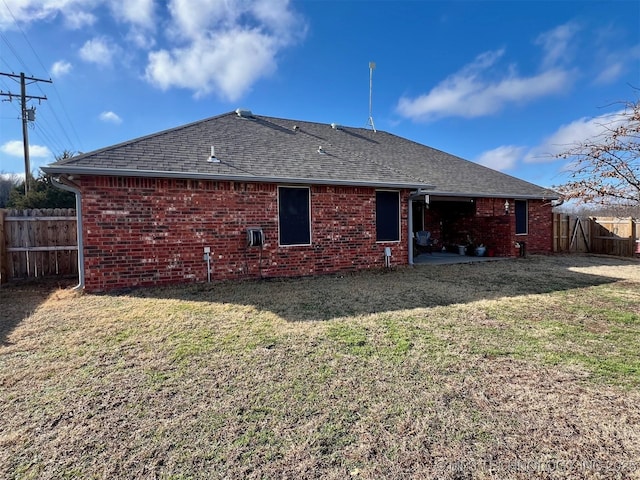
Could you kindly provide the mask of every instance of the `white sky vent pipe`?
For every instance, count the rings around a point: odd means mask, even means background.
[[[239,118],[247,118],[251,119],[255,117],[254,116],[251,110],[243,109],[239,108],[235,110],[235,112]]]
[[[215,152],[215,146],[212,145],[210,155],[207,160],[210,163],[220,163],[220,160],[216,157]]]
[[[58,188],[71,192],[75,194],[76,202],[77,230],[78,279],[79,283],[72,289],[77,290],[83,289],[85,285],[84,253],[83,244],[83,230],[81,198],[81,192],[79,186],[66,178],[62,177],[59,178],[51,177],[53,184]]]

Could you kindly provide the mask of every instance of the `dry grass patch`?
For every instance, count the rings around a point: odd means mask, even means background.
[[[578,478],[640,478],[640,356],[640,266],[637,262],[593,257],[533,257],[526,260],[397,270],[392,272],[281,281],[247,282],[141,290],[119,295],[79,295],[62,290],[50,293],[13,287],[0,290],[7,323],[0,352],[0,477],[11,478]]]

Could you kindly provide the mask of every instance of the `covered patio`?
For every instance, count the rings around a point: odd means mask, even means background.
[[[516,240],[527,239],[515,236],[516,217],[513,206],[516,200],[497,197],[492,198],[451,195],[435,195],[417,191],[409,198],[409,209],[410,227],[409,236],[412,240],[412,249],[409,260],[409,264],[437,264],[470,263],[478,261],[488,261],[499,258],[511,258],[517,255]],[[477,248],[482,250],[478,257],[473,255]],[[466,250],[466,255],[459,255],[460,249]],[[420,234],[427,234],[426,244],[424,239]]]

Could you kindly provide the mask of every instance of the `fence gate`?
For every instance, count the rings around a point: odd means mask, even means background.
[[[590,229],[591,220],[587,217],[580,217],[562,214],[554,214],[554,252],[563,252],[586,253],[591,251],[591,227]]]
[[[554,252],[591,253],[629,257],[640,254],[640,220],[631,218],[605,217],[581,217],[563,214],[554,214]]]
[[[38,209],[34,210],[0,210],[0,282],[18,279],[71,276],[78,274],[77,253],[77,225],[75,209]]]

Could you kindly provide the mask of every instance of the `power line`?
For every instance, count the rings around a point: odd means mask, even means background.
[[[75,150],[75,148],[73,148],[74,142],[71,140],[54,109],[51,106],[50,110],[55,120],[69,144],[70,147]],[[79,138],[77,133],[71,122],[62,102],[60,102],[64,112],[68,119],[73,131],[78,139]],[[58,92],[55,88],[55,85],[53,85],[54,91]]]
[[[5,0],[3,2],[15,25],[22,35],[27,44],[33,53],[38,62],[46,74],[51,78],[51,76],[34,47],[33,46],[13,13]],[[82,146],[82,142],[68,113],[62,101],[62,97],[54,84],[51,84],[57,97],[60,105],[68,123],[81,148]],[[50,109],[57,123],[73,150],[78,150],[74,147],[74,143],[70,138],[65,128],[53,108]],[[29,70],[24,62],[5,36],[0,33],[4,41],[9,47],[25,70],[25,72]],[[46,97],[40,86],[36,84],[41,93]]]
[[[35,129],[35,130],[44,141],[50,149],[55,154],[64,151],[65,149],[56,138],[56,136],[48,132],[48,127],[43,119],[45,117],[41,117],[41,123],[45,124],[44,126],[39,123],[33,123],[32,125]]]
[[[0,91],[0,96],[8,96],[10,100],[14,97],[19,97],[21,102],[23,141],[25,168],[25,195],[28,193],[31,173],[30,172],[29,144],[28,141],[28,121],[35,121],[35,108],[27,109],[27,100],[32,99],[36,99],[40,101],[47,100],[47,96],[39,96],[27,95],[26,91],[27,79],[32,83],[42,82],[53,83],[49,80],[32,77],[26,77],[22,71],[19,75],[11,73],[4,73],[0,72],[0,75],[12,78],[20,78],[21,91],[19,95],[11,92],[4,92]]]
[[[17,59],[20,64],[22,65],[23,69],[28,71],[29,70],[27,66],[13,46],[6,37],[5,35],[0,32],[0,37],[8,47]]]
[[[33,47],[25,33],[19,24],[16,18],[6,2],[6,0],[3,0],[4,5],[11,16],[15,25],[21,33],[36,58],[40,64],[44,71],[48,73],[36,51]]]

